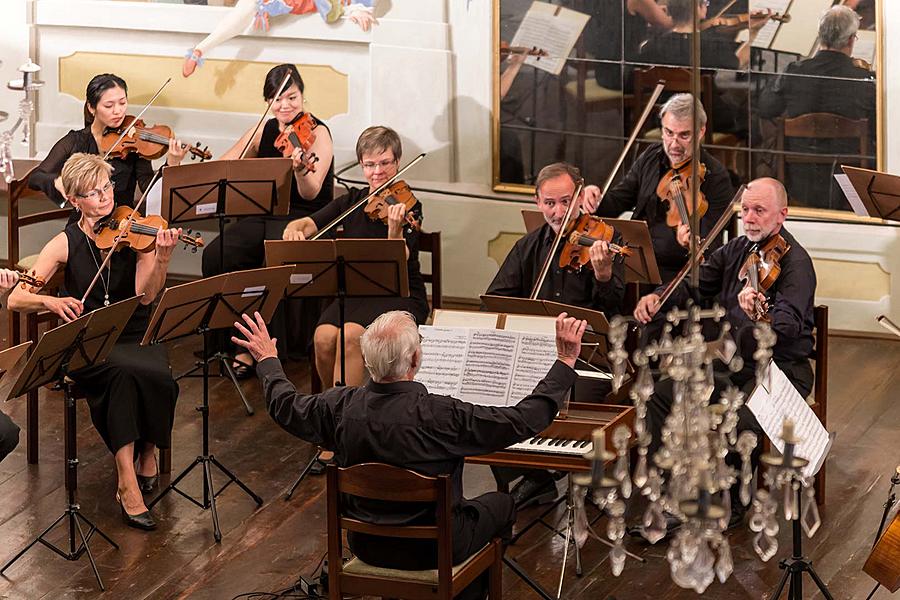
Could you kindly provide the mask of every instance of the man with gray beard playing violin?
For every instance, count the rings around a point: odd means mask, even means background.
[[[753,355],[757,345],[753,332],[757,320],[764,315],[770,322],[777,339],[772,349],[774,361],[804,398],[809,394],[813,385],[813,373],[808,360],[813,351],[814,301],[816,277],[812,261],[807,252],[783,226],[788,213],[787,194],[783,185],[775,179],[761,178],[749,183],[741,199],[741,217],[744,233],[709,254],[699,268],[699,287],[693,292],[702,300],[714,300],[723,307],[739,352],[745,363],[743,369],[734,374],[722,369],[716,371],[714,399],[731,384],[748,392],[754,387],[755,363]],[[756,291],[739,277],[751,254],[758,254],[780,241],[778,235],[789,247],[779,260],[781,272],[766,292]],[[672,382],[668,380],[659,383],[647,406],[647,424],[652,436],[650,456],[661,446],[661,432],[672,405]],[[683,306],[691,295],[686,281],[682,280],[666,303],[659,306],[665,285],[641,298],[633,316],[641,323],[647,324],[657,315],[662,316],[670,307]],[[762,429],[748,408],[743,405],[739,410],[738,431],[751,430],[762,440]],[[736,488],[732,488],[732,526],[740,522],[743,507],[736,497]],[[757,466],[761,450],[758,445],[751,456],[753,467]],[[768,253],[762,260],[764,269],[771,267],[772,254]],[[727,463],[739,467],[739,458],[729,455]]]

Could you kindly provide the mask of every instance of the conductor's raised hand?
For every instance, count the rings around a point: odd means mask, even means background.
[[[242,314],[243,323],[235,321],[234,326],[244,339],[235,336],[231,337],[232,342],[248,351],[257,363],[267,358],[277,358],[277,340],[270,337],[265,323],[260,314],[255,312],[253,318],[246,314]]]
[[[563,312],[557,317],[555,326],[556,330],[556,336],[557,356],[559,360],[574,368],[581,351],[581,340],[587,326],[587,322],[573,317],[568,317],[567,313]]]

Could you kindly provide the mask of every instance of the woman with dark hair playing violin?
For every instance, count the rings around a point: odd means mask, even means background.
[[[291,64],[282,64],[273,68],[267,73],[263,87],[263,97],[271,106],[272,117],[260,128],[248,130],[221,159],[290,157],[293,161],[295,183],[291,188],[290,210],[288,216],[257,216],[240,218],[226,228],[224,238],[224,264],[219,264],[221,238],[214,239],[203,252],[202,269],[204,277],[264,266],[264,241],[281,239],[285,226],[289,221],[307,216],[322,208],[333,199],[333,184],[334,167],[332,138],[324,122],[304,111],[304,82],[296,67]],[[287,153],[275,146],[281,133],[291,128],[299,119],[311,119],[314,139],[308,148],[294,147]],[[235,370],[239,377],[249,376],[253,358],[247,352],[236,356]],[[303,305],[302,314],[315,313],[310,307],[311,301],[294,302]],[[289,75],[289,79],[280,96],[276,97],[282,83]],[[277,338],[285,339],[285,335],[278,333]],[[298,336],[306,337],[302,330]],[[242,155],[245,146],[248,150]]]
[[[35,288],[17,287],[9,297],[10,309],[25,312],[49,310],[68,322],[99,307],[143,293],[140,304],[112,350],[106,362],[74,372],[71,376],[87,396],[93,424],[114,456],[117,475],[117,498],[125,524],[140,529],[154,529],[155,523],[141,496],[154,490],[158,481],[157,448],[169,448],[178,388],[172,376],[166,347],[162,345],[139,346],[149,322],[151,304],[164,286],[169,260],[181,233],[180,229],[158,229],[154,247],[150,252],[138,253],[127,247],[113,253],[107,266],[97,244],[97,225],[115,209],[110,175],[113,167],[95,154],[76,153],[67,160],[61,171],[61,181],[65,196],[79,212],[78,220],[71,222],[43,248],[34,266],[34,276],[46,281],[60,269],[64,270],[63,290],[60,297],[35,293]],[[89,288],[99,270],[100,274],[95,287]]]
[[[404,239],[406,243],[410,298],[347,298],[345,307],[345,348],[340,347],[339,315],[337,300],[328,306],[319,319],[314,336],[316,368],[324,387],[329,389],[340,376],[339,356],[344,351],[346,385],[359,385],[363,382],[365,369],[359,343],[359,339],[367,326],[383,313],[392,310],[405,310],[411,313],[418,323],[424,323],[429,311],[425,287],[420,271],[418,256],[418,230],[410,225],[406,218],[408,210],[404,203],[396,203],[389,207],[386,222],[372,220],[361,207],[347,216],[343,222],[344,236],[350,238],[375,238]],[[395,131],[387,127],[375,126],[367,129],[360,135],[356,148],[357,156],[368,184],[368,189],[357,188],[309,216],[290,222],[284,230],[284,240],[303,240],[312,236],[346,210],[386,182],[397,173],[402,151],[400,138]],[[416,202],[409,212],[421,223],[421,204]]]
[[[110,131],[121,127],[127,116],[128,109],[127,84],[122,78],[108,73],[94,76],[88,83],[85,94],[84,117],[85,128],[78,130],[71,130],[52,147],[47,156],[29,177],[29,188],[42,191],[52,200],[64,207],[66,200],[59,173],[67,159],[75,153],[104,154],[100,148],[104,147],[103,138]],[[109,161],[113,168],[110,178],[114,186],[114,197],[117,204],[133,206],[137,185],[143,192],[153,176],[153,168],[151,162],[135,153],[129,153],[122,157],[110,157]],[[180,164],[188,149],[179,140],[169,139],[165,164],[174,166]]]

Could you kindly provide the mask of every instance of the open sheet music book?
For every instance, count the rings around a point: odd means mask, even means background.
[[[415,379],[426,386],[430,393],[452,396],[469,403],[491,406],[512,406],[532,392],[539,381],[544,378],[556,359],[555,335],[546,333],[473,328],[420,326],[419,330],[422,337],[422,364]]]
[[[795,434],[803,441],[795,447],[794,455],[810,461],[803,471],[804,477],[811,477],[817,473],[824,461],[832,445],[834,436],[829,434],[806,401],[799,393],[784,373],[774,362],[770,362],[767,374],[763,381],[757,385],[747,402],[748,407],[756,418],[774,447],[783,453],[784,445],[781,436],[784,422],[787,417],[793,421]]]
[[[570,53],[590,18],[587,14],[545,2],[535,1],[528,10],[511,42],[511,46],[516,47],[536,48],[546,51],[547,56],[539,57],[528,56],[524,63],[555,75],[560,74]]]

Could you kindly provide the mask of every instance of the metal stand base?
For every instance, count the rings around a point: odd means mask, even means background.
[[[827,587],[812,567],[812,561],[802,555],[802,533],[799,518],[792,519],[792,529],[793,541],[792,558],[784,559],[779,562],[779,568],[785,571],[771,599],[776,600],[780,598],[786,584],[790,581],[787,598],[789,600],[802,600],[803,596],[802,592],[803,572],[808,573],[822,594],[825,600],[834,600]],[[798,491],[797,507],[801,509],[800,498],[801,492]]]
[[[197,362],[193,368],[175,378],[176,381],[186,377],[204,377],[198,371],[211,364],[218,364],[219,368],[219,377],[224,376],[230,379],[242,402],[248,416],[254,415],[254,410],[248,401],[241,388],[231,363],[235,361],[235,358],[225,353],[219,352]]]
[[[322,453],[322,449],[317,449],[316,453],[303,469],[297,479],[292,485],[285,497],[285,501],[289,501],[299,485],[300,485]]]

